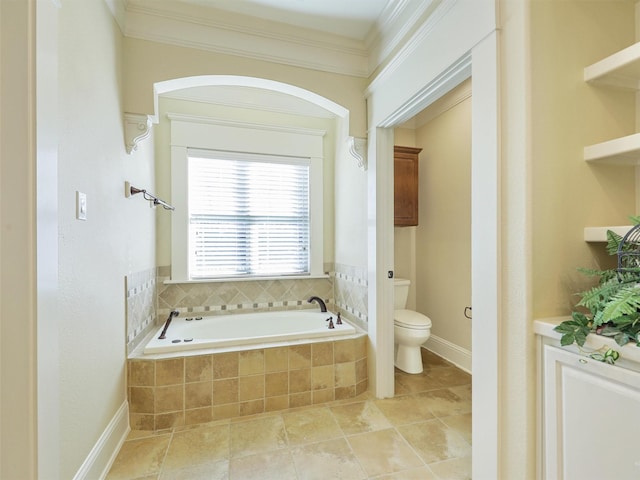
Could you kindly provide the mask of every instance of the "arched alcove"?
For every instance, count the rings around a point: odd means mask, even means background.
[[[347,143],[349,153],[354,157],[360,168],[366,169],[365,140],[349,136],[349,119],[350,113],[348,109],[327,98],[306,89],[289,84],[263,78],[232,75],[201,75],[178,78],[157,82],[153,86],[154,110],[152,115],[125,113],[125,142],[129,153],[136,149],[137,144],[149,135],[152,124],[157,123],[159,110],[158,103],[160,96],[174,91],[200,87],[243,87],[279,93],[300,99],[323,109],[335,116],[339,125],[338,130]]]

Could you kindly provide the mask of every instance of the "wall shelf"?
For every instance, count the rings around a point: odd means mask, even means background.
[[[640,90],[640,41],[599,61],[589,66],[584,68],[584,79],[586,82],[620,88],[635,90]]]
[[[603,227],[584,227],[584,242],[607,242],[607,230],[611,230],[621,236],[624,236],[633,226],[607,226]]]
[[[620,165],[635,166],[640,165],[640,133],[636,133],[631,135],[584,147],[584,161],[599,163],[614,165]]]

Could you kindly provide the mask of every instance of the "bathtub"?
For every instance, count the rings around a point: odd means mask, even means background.
[[[246,345],[260,345],[287,341],[338,337],[355,334],[357,330],[344,319],[342,325],[336,324],[337,315],[331,312],[323,312],[303,310],[291,310],[289,311],[218,315],[200,317],[201,314],[183,313],[173,319],[166,333],[166,339],[159,339],[163,326],[159,328],[144,347],[143,354],[154,354]],[[328,318],[332,318],[335,328],[329,329]]]

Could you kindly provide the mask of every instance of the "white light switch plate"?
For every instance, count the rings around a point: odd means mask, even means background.
[[[86,194],[82,192],[76,191],[76,218],[79,220],[87,220],[87,201]]]

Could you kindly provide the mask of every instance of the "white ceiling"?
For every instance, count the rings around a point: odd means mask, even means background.
[[[178,0],[182,2],[199,5],[264,19],[312,29],[356,39],[363,40],[380,17],[387,4],[397,4],[400,0]]]

